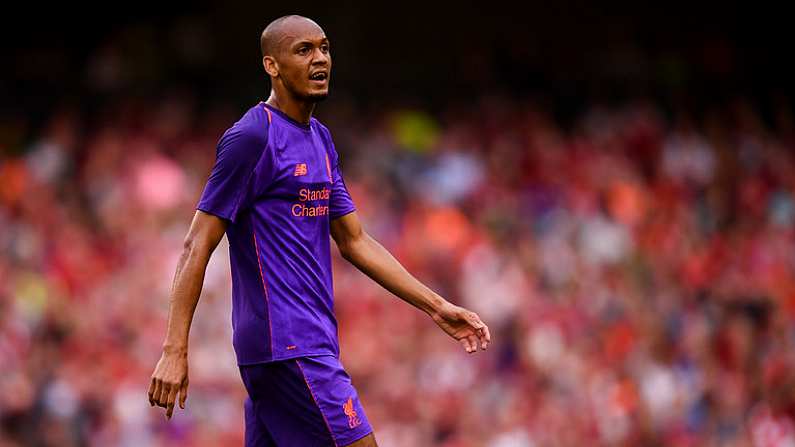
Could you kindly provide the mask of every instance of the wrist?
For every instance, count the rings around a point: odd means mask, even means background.
[[[175,355],[186,356],[188,349],[187,343],[180,343],[166,342],[163,346],[163,353],[169,355]]]
[[[427,302],[427,306],[426,313],[434,318],[441,314],[445,306],[449,303],[442,297],[434,293],[430,297]]]

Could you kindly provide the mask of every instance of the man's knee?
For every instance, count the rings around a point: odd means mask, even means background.
[[[374,433],[370,433],[370,434],[344,447],[378,447],[374,436]]]

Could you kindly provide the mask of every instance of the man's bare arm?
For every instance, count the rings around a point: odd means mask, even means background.
[[[161,357],[152,375],[148,392],[150,405],[157,405],[166,408],[166,418],[171,418],[178,393],[180,406],[184,409],[188,386],[188,370],[187,355],[190,326],[201,292],[207,265],[211,255],[223,236],[226,229],[226,222],[220,218],[197,210],[194,217],[184,243],[183,251],[178,263],[170,295],[168,325]]]
[[[488,328],[475,313],[450,303],[427,287],[413,276],[379,243],[363,230],[357,214],[353,212],[331,222],[331,234],[338,246],[343,257],[383,287],[405,301],[429,314],[432,318],[443,330],[462,344],[466,351],[471,353],[477,351],[479,340],[481,349],[486,349],[490,340],[490,334]]]

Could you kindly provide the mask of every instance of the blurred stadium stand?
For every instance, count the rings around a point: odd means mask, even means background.
[[[187,409],[169,422],[147,403],[146,390],[165,330],[167,295],[183,238],[214,157],[217,138],[247,108],[268,95],[259,61],[258,34],[269,20],[292,11],[316,18],[331,37],[334,63],[330,98],[316,110],[333,132],[351,192],[368,229],[413,272],[444,295],[477,311],[491,327],[495,342],[487,353],[468,357],[423,315],[392,297],[336,257],[334,278],[343,358],[382,446],[506,447],[603,445],[652,446],[795,446],[795,132],[791,54],[784,14],[734,5],[529,3],[517,9],[451,4],[338,5],[310,1],[300,10],[273,9],[265,3],[230,6],[171,4],[111,12],[103,19],[69,10],[23,11],[1,32],[4,66],[0,91],[0,446],[169,445],[217,446],[242,444],[244,393],[231,348],[229,263],[224,245],[213,257],[191,335],[191,390]]]

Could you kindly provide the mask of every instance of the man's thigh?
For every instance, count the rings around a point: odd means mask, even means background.
[[[261,431],[268,433],[276,446],[319,446],[376,445],[356,442],[366,439],[372,430],[350,379],[337,358],[330,356],[317,356],[240,367],[242,377],[252,403],[252,409]],[[247,422],[247,432],[254,429]]]
[[[370,434],[344,447],[378,447],[373,433],[371,432]]]
[[[245,436],[244,443],[245,447],[277,447],[277,445],[269,433],[265,424],[259,419],[259,415],[256,406],[250,398],[246,398],[244,405],[245,425]]]

